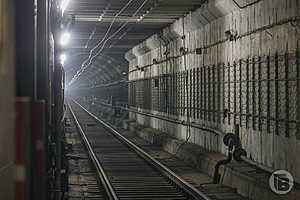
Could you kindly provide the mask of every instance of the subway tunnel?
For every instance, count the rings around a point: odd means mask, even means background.
[[[188,199],[211,200],[300,200],[300,0],[43,0],[0,0],[0,200],[84,200],[100,199],[119,200],[165,200]]]

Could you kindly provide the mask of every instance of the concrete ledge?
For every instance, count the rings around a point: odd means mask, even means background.
[[[137,137],[138,136],[134,133],[130,131],[123,131],[122,133],[125,137],[130,139],[133,138]]]
[[[123,123],[123,129],[128,130],[129,130],[130,123],[134,123],[136,121],[134,120],[123,120],[122,125]]]
[[[163,139],[165,136],[166,138],[166,134],[164,134],[164,133],[151,128],[145,128],[143,129],[137,133],[139,137],[140,137],[152,144],[158,145],[162,145]]]
[[[186,143],[183,141],[170,137],[170,136],[155,129],[143,127],[134,120],[122,120],[123,127],[126,131],[126,135],[132,137],[136,135],[152,144],[161,145],[164,150],[176,156],[192,167],[196,168],[213,178],[215,166],[219,160],[226,159],[225,155],[215,152],[210,152],[198,145],[190,143]],[[275,200],[300,200],[300,190],[294,188],[291,192],[286,195],[277,195],[270,190],[269,181],[270,174],[248,163],[244,162],[239,163],[233,160],[230,164],[221,167],[219,172],[221,176],[221,183],[236,189],[239,194],[254,200],[270,199]]]
[[[233,160],[230,164],[221,167],[219,172],[221,176],[221,184],[223,184],[231,187],[237,189],[238,193],[251,199],[256,200],[270,199],[275,200],[300,200],[300,190],[294,188],[291,192],[286,195],[277,195],[270,190],[269,181],[270,174],[248,163],[244,162],[239,163]],[[213,178],[215,166],[219,160],[224,160],[226,156],[216,152],[210,152],[196,144],[186,143],[185,142],[171,137],[166,134],[151,128],[143,128],[135,122],[130,122],[130,130],[135,133],[140,137],[152,144],[161,145],[165,151],[174,154],[186,163],[193,167],[198,169]]]
[[[114,123],[115,126],[121,128],[123,128],[123,119],[119,118],[115,120]]]
[[[138,132],[141,131],[144,127],[135,122],[133,122],[129,124],[129,131],[136,133],[140,133]]]

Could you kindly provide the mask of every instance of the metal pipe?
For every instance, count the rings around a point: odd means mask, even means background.
[[[243,6],[242,6],[235,1],[237,0],[231,0],[240,8],[238,9],[243,9],[249,6],[251,6],[255,4],[260,2],[262,0],[258,0],[251,3],[247,4]]]
[[[266,25],[248,32],[246,32],[242,34],[237,36],[236,40],[238,40],[248,36],[252,34],[268,30],[273,28],[277,26],[279,26],[290,23],[299,21],[300,20],[300,16],[296,16],[294,17],[290,17],[282,20],[275,23]],[[227,39],[223,39],[214,43],[206,45],[207,46],[202,46],[201,49],[208,49],[226,42],[228,41]],[[168,59],[159,60],[158,63],[158,64],[162,64],[161,63],[180,58],[185,55],[181,54],[178,54],[180,55],[173,56],[169,56]],[[186,55],[192,54],[196,52],[196,49],[192,49],[194,50],[185,51]],[[153,64],[143,65],[145,66],[140,66],[140,68],[146,68],[151,67],[156,65],[152,63]],[[129,74],[133,72],[138,71],[138,69],[131,69],[133,70],[129,70]],[[251,62],[248,64],[252,64]],[[201,47],[196,47],[199,48]]]
[[[213,183],[216,184],[218,184],[220,180],[220,177],[219,170],[222,165],[226,165],[232,161],[232,156],[233,158],[232,153],[233,148],[234,144],[233,146],[233,141],[231,138],[229,141],[228,149],[229,147],[228,151],[228,155],[226,159],[218,161],[215,167],[214,175],[213,179]]]
[[[232,153],[230,152],[228,152],[228,157],[226,159],[218,161],[215,167],[214,175],[213,179],[213,183],[216,184],[218,184],[220,180],[220,177],[219,170],[222,165],[225,165],[231,162],[232,158]]]

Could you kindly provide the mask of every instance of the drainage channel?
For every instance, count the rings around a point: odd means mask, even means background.
[[[108,192],[113,194],[115,199],[126,199],[130,200],[139,199],[159,200],[192,199],[209,200],[210,198],[196,189],[191,185],[179,177],[173,172],[134,144],[125,138],[111,126],[89,112],[75,101],[69,101],[69,107],[78,129],[81,133],[83,139],[91,157],[94,155],[94,165],[99,164],[101,169],[98,173],[103,184],[108,186],[104,187]]]

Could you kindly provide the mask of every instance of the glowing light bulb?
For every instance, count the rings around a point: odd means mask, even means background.
[[[63,66],[67,57],[65,54],[62,54],[60,57],[60,62]]]
[[[62,34],[60,41],[61,45],[64,46],[69,43],[70,37],[71,37],[69,33],[67,32],[66,32]]]

